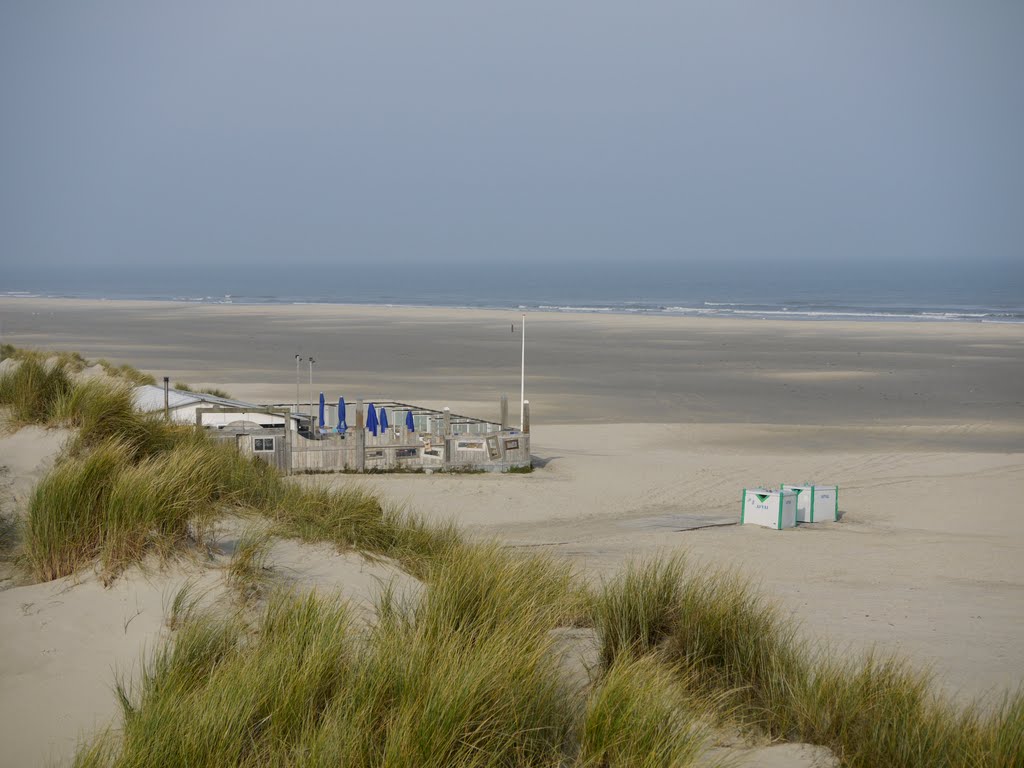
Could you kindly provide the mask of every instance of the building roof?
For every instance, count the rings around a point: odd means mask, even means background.
[[[168,392],[168,405],[171,410],[186,406],[201,403],[217,406],[248,408],[254,410],[263,410],[265,406],[219,397],[205,393],[189,392],[171,388]],[[156,385],[143,385],[135,388],[133,392],[134,405],[139,410],[145,412],[153,412],[162,411],[164,407],[164,392],[163,387]]]

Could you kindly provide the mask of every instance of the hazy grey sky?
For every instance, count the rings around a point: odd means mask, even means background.
[[[854,259],[1024,261],[1024,3],[1019,0],[657,2],[433,0],[429,2],[117,2],[6,0],[0,7],[0,263],[110,263],[166,261],[237,263],[322,262],[497,260],[512,256],[557,260]]]

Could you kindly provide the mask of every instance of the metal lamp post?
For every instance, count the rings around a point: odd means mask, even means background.
[[[313,366],[316,362],[314,358],[311,356],[308,358],[309,368],[310,405],[310,435],[314,435],[314,424],[313,401]]]

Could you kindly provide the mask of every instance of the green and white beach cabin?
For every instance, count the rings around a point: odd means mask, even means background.
[[[741,514],[741,524],[753,524],[775,529],[789,528],[796,526],[797,500],[797,495],[794,491],[759,488],[743,490]]]
[[[797,495],[797,521],[810,523],[821,522],[833,522],[838,520],[838,485],[812,485],[782,484],[780,488],[784,491],[794,491]]]

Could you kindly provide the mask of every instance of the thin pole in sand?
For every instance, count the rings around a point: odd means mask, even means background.
[[[297,354],[295,355],[296,371],[296,398],[295,411],[297,415],[300,411],[300,369],[301,355]]]
[[[524,413],[525,407],[525,349],[526,333],[525,328],[526,316],[524,312],[522,316],[522,340],[521,385],[521,402],[520,429],[524,429],[525,421]]]
[[[308,359],[309,365],[309,376],[310,398],[309,409],[310,407],[310,428],[309,430],[311,438],[314,433],[313,395],[313,366],[316,362],[314,358],[311,355]]]

